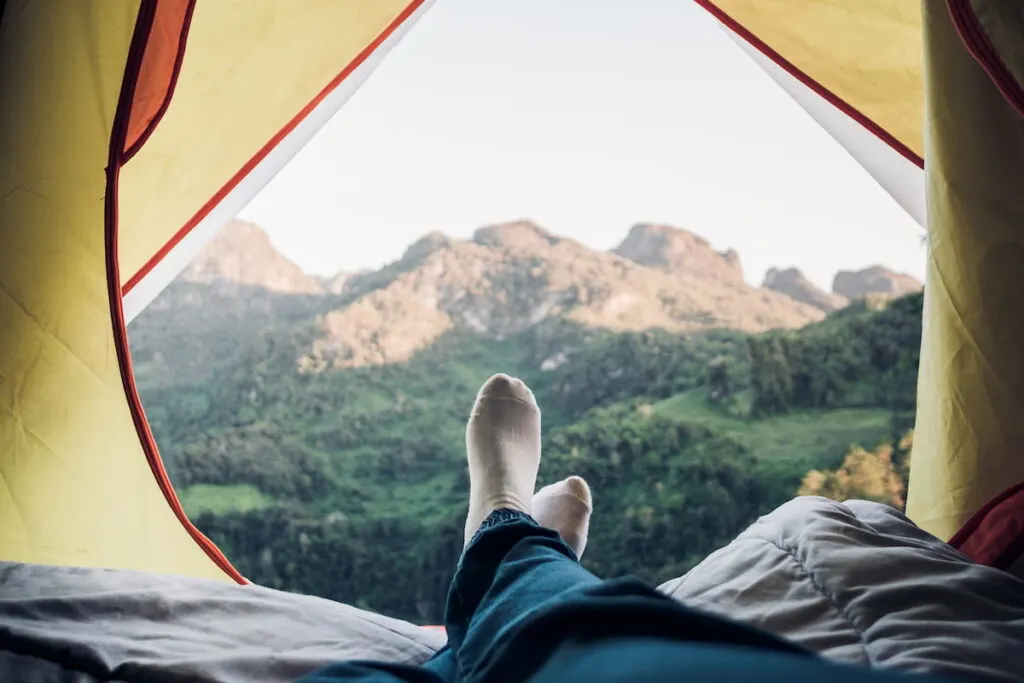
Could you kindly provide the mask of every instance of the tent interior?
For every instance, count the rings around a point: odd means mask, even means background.
[[[279,681],[351,654],[420,662],[443,643],[444,635],[340,605],[322,605],[251,585],[187,517],[166,474],[136,388],[125,327],[348,100],[386,54],[433,4],[431,0],[253,0],[246,3],[185,0],[13,0],[0,5],[0,430],[0,602],[15,605],[17,596],[58,596],[65,605],[117,588],[133,595],[120,603],[144,611],[160,600],[182,608],[163,617],[170,641],[191,643],[187,663],[148,650],[141,665],[170,676],[183,666],[199,680],[232,680],[272,652],[280,655],[263,675]],[[961,559],[962,574],[979,596],[1001,595],[996,617],[979,608],[957,620],[977,625],[974,649],[939,665],[925,657],[868,662],[920,670],[971,665],[1006,681],[1024,677],[1007,644],[1024,629],[1024,584],[1020,580],[1024,532],[1024,421],[1024,324],[1017,282],[1024,263],[1024,49],[1024,15],[1016,4],[965,0],[771,0],[697,0],[748,55],[822,126],[929,232],[914,452],[906,513],[917,532]],[[100,678],[140,654],[89,641],[88,628],[52,611],[0,608],[2,667],[39,667],[41,681],[65,667]],[[182,606],[198,600],[210,608],[241,595],[285,640],[269,646],[250,630],[244,654],[226,654],[218,670],[202,629],[238,630],[237,624],[212,625]],[[349,651],[327,632],[333,628],[353,633]]]

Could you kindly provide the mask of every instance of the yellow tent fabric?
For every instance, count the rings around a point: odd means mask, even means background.
[[[187,0],[31,0],[6,6],[0,25],[0,228],[0,559],[32,562],[127,568],[242,580],[225,559],[184,517],[155,450],[132,380],[121,305],[121,287],[245,177],[328,97],[404,22],[425,3],[400,0],[227,0],[199,3]]]
[[[16,13],[5,10],[0,37],[0,217],[0,445],[0,557],[48,563],[124,565],[150,569],[181,565],[217,570],[183,531],[163,498],[141,452],[123,390],[112,335],[106,281],[103,217],[109,138],[138,7],[119,2],[114,12],[97,4],[27,3]]]
[[[1001,491],[1024,479],[1024,317],[1021,310],[1020,279],[1024,266],[1024,195],[1020,184],[1024,174],[1024,116],[1017,112],[965,45],[945,4],[924,2],[927,184],[930,245],[925,298],[925,323],[919,379],[917,423],[907,510],[916,523],[942,538],[948,538],[981,506]],[[1001,34],[1016,36],[1016,50],[1024,33],[1024,14],[1018,9],[1000,18]],[[984,3],[1008,8],[1016,3]]]

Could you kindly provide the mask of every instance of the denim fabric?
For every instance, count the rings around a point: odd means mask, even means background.
[[[945,679],[849,667],[826,662],[794,645],[762,631],[692,610],[632,578],[602,581],[580,566],[574,553],[554,531],[542,527],[528,515],[514,510],[497,510],[486,519],[464,551],[448,594],[445,622],[449,644],[421,667],[372,662],[339,662],[302,679],[302,683],[463,683],[556,683],[579,683],[709,681],[716,683],[826,681],[830,683],[938,682]]]

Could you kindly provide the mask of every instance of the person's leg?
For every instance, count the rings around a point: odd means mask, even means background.
[[[594,575],[580,566],[574,553],[554,530],[542,527],[528,515],[519,511],[505,509],[496,511],[489,516],[462,556],[449,593],[445,622],[450,646],[461,668],[471,666],[476,653],[486,652],[501,633],[517,627],[521,617],[574,591],[602,583]]]
[[[485,669],[488,661],[508,648],[512,634],[553,620],[570,632],[577,628],[582,636],[591,628],[622,629],[623,635],[657,633],[663,628],[676,631],[691,627],[695,613],[635,580],[603,582],[579,565],[577,554],[563,539],[571,538],[582,552],[591,506],[589,487],[576,476],[537,492],[537,511],[548,520],[544,526],[531,517],[534,500],[526,497],[534,488],[540,457],[540,414],[531,391],[520,381],[499,375],[489,380],[479,392],[467,429],[467,454],[470,469],[471,503],[465,532],[468,540],[449,593],[445,622],[451,650],[428,666],[455,666],[459,680]],[[726,622],[716,630],[741,642],[792,651],[803,651],[762,632]],[[515,666],[542,661],[537,655],[558,643],[563,634],[555,634],[543,647],[530,647],[528,655],[517,654]]]
[[[534,495],[532,503],[532,516],[542,526],[556,531],[574,553],[577,559],[581,559],[588,540],[589,524],[593,508],[592,494],[588,484],[580,476],[571,476],[566,479],[544,487]]]
[[[546,486],[534,495],[532,505],[536,522],[541,526],[557,532],[578,559],[585,549],[592,506],[590,488],[580,477],[570,477],[565,480]],[[456,665],[454,655],[449,644],[424,666],[439,674],[446,681],[454,680],[456,676]],[[562,578],[572,581],[572,574],[558,574]],[[485,521],[485,527],[490,527],[496,520]],[[495,515],[497,520],[505,515]],[[589,581],[589,575],[583,579]],[[456,640],[461,644],[461,638]]]
[[[635,580],[602,582],[580,565],[577,553],[564,542],[567,537],[583,551],[592,506],[589,486],[576,476],[538,491],[536,499],[526,498],[535,487],[541,456],[541,417],[534,395],[519,381],[498,374],[480,388],[466,431],[466,448],[470,474],[470,508],[466,524],[466,545],[447,599],[444,624],[449,638],[449,649],[426,665],[433,670],[456,671],[457,680],[471,679],[486,671],[489,660],[514,652],[508,667],[527,673],[569,635],[585,637],[594,630],[627,636],[655,635],[666,631],[684,637],[688,631],[697,639],[739,643],[804,653],[802,649],[759,631],[719,620],[709,630],[701,622],[706,618]],[[534,634],[546,631],[542,643],[528,643]],[[536,504],[537,512],[546,518],[542,524],[530,516]]]
[[[449,681],[453,671],[458,670],[457,655],[465,643],[467,615],[476,613],[479,601],[490,587],[495,594],[490,620],[477,613],[474,641],[482,644],[469,649],[479,651],[510,616],[530,609],[547,597],[581,584],[598,581],[578,565],[578,556],[584,551],[592,506],[590,489],[580,477],[572,477],[534,492],[540,459],[540,412],[532,392],[519,380],[498,374],[487,381],[477,395],[466,430],[466,447],[470,478],[470,502],[465,531],[466,545],[449,592],[445,623],[449,640],[448,647],[425,665]],[[525,562],[536,565],[553,561],[566,563],[559,570],[542,573],[527,591],[506,591],[496,579],[499,565],[510,561],[514,567],[504,577],[519,577],[521,566],[507,551],[523,536],[521,525],[528,527],[527,535],[534,535],[548,542],[547,550],[532,550]],[[545,529],[529,515],[535,510]],[[560,537],[572,539],[571,549]]]
[[[448,645],[423,666],[446,681],[463,680],[462,671],[475,665],[477,655],[487,652],[501,631],[515,624],[517,615],[526,613],[549,600],[581,586],[600,582],[578,564],[573,553],[552,529],[542,528],[531,518],[519,511],[499,510],[487,517],[479,533],[464,552],[449,592],[445,620]],[[528,534],[550,542],[550,548],[525,547],[514,554],[505,552],[503,546],[521,532],[520,525],[529,526]],[[472,638],[467,638],[470,614],[473,618]],[[480,604],[485,595],[488,605],[482,609]]]
[[[371,661],[342,661],[327,666],[301,678],[297,683],[450,683],[456,679],[443,677],[433,670],[422,667]]]
[[[581,479],[572,477],[534,493],[540,458],[540,413],[532,393],[521,381],[497,374],[482,386],[473,407],[466,434],[467,456],[471,481],[466,530],[467,545],[449,595],[446,623],[450,642],[420,669],[361,661],[336,663],[304,679],[302,683],[333,683],[346,680],[383,683],[457,680],[456,653],[464,641],[464,620],[455,615],[466,613],[459,595],[473,595],[486,589],[478,580],[490,583],[506,553],[500,549],[502,536],[507,537],[507,523],[521,521],[552,544],[554,556],[566,562],[565,568],[542,578],[534,593],[513,592],[496,601],[489,624],[497,627],[504,616],[528,609],[547,595],[557,594],[581,581],[598,581],[579,567],[576,557],[584,550],[591,507],[589,487]],[[574,543],[572,550],[559,539],[559,532],[540,528],[528,514],[536,504],[545,525],[557,529]],[[487,632],[483,620],[478,618],[478,640],[487,641]],[[546,560],[539,554],[529,560],[534,563]],[[494,529],[485,535],[482,529]]]
[[[716,644],[675,642],[667,640],[606,640],[598,643],[576,643],[563,647],[543,664],[530,678],[530,683],[687,683],[695,681],[706,681],[714,683],[792,683],[956,683],[947,678],[836,664],[817,657],[802,657],[762,649],[742,648]]]
[[[620,638],[666,638],[671,640],[732,644],[808,656],[809,652],[764,631],[694,611],[632,577],[604,582],[579,565],[574,554],[555,531],[543,527],[520,511],[500,510],[490,515],[463,555],[449,594],[445,624],[449,639],[448,666],[454,666],[458,680],[487,680],[488,672],[517,673],[506,680],[523,680],[567,643]]]

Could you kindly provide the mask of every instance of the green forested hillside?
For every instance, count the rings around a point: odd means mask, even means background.
[[[401,363],[306,372],[296,364],[297,350],[309,334],[303,324],[247,328],[222,361],[178,375],[158,371],[153,325],[132,332],[143,401],[174,482],[189,514],[251,580],[267,585],[316,594],[421,622],[440,621],[448,579],[460,550],[468,482],[464,463],[463,426],[477,389],[488,376],[499,371],[520,376],[534,388],[543,411],[545,440],[541,477],[545,482],[578,472],[592,484],[596,506],[585,564],[601,575],[633,574],[657,583],[682,572],[729,539],[760,514],[795,494],[809,470],[835,470],[855,443],[869,449],[902,436],[912,421],[922,299],[914,294],[877,310],[857,303],[803,329],[750,335],[736,332],[608,332],[553,319],[499,340],[453,329]]]

